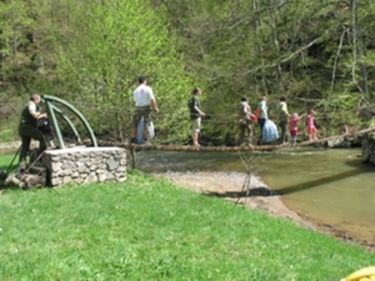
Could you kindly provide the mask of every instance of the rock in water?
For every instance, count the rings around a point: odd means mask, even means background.
[[[368,134],[363,137],[362,144],[362,158],[363,162],[375,165],[375,135],[373,132],[372,134]]]

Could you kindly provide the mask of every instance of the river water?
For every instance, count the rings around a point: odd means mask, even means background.
[[[253,154],[198,152],[143,152],[138,154],[139,167],[148,170],[167,170],[184,171],[188,170],[223,171],[246,171],[242,163],[246,163],[250,169],[261,176],[267,185],[282,195],[282,200],[287,206],[321,227],[333,229],[341,236],[353,237],[367,244],[375,244],[375,168],[367,166],[361,163],[360,150],[356,149],[330,150],[317,150],[285,150],[277,152]]]

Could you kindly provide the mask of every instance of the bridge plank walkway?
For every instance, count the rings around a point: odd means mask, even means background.
[[[190,145],[179,145],[175,144],[161,145],[156,144],[146,145],[131,144],[122,142],[108,141],[101,141],[99,145],[108,146],[108,145],[113,146],[123,147],[132,150],[147,150],[170,151],[175,151],[210,152],[227,152],[250,151],[271,151],[279,149],[291,147],[289,144],[261,145],[239,146],[202,146],[198,147]],[[329,141],[351,139],[365,134],[370,133],[375,131],[375,127],[370,128],[354,132],[350,134],[337,135],[319,139],[315,141],[305,141],[297,144],[294,148],[310,146],[312,145],[325,144],[329,142]]]

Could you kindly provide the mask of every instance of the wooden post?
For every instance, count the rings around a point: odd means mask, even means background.
[[[130,149],[131,155],[131,168],[134,169],[136,168],[136,153],[134,148],[132,148]]]

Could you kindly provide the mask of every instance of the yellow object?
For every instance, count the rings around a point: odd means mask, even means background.
[[[355,272],[351,274],[347,277],[343,279],[340,280],[343,281],[375,281],[375,266],[371,266],[371,267],[364,268]]]

